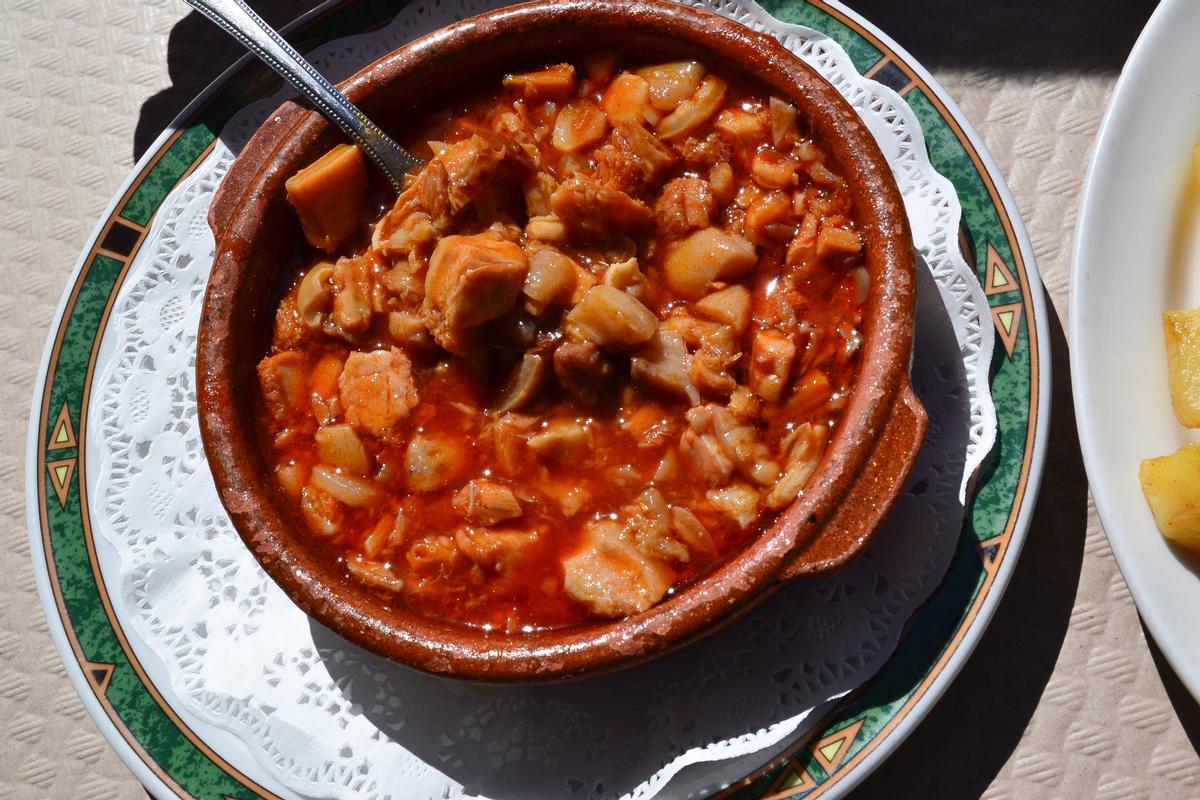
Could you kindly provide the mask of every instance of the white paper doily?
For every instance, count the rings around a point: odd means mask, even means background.
[[[228,124],[212,154],[164,201],[118,295],[99,355],[88,423],[89,493],[94,527],[119,555],[119,614],[167,667],[174,692],[189,712],[232,733],[282,786],[310,798],[412,799],[481,796],[502,800],[703,796],[741,777],[798,740],[835,700],[873,675],[895,648],[904,623],[935,589],[949,565],[962,523],[965,486],[995,440],[995,417],[986,380],[994,338],[982,289],[956,247],[960,208],[950,183],[931,168],[918,122],[892,90],[860,77],[840,46],[815,31],[781,23],[747,1],[693,2],[774,35],[838,87],[863,116],[895,170],[925,268],[920,275],[913,385],[931,415],[927,445],[896,508],[868,552],[836,575],[799,581],[786,587],[737,626],[658,662],[612,676],[554,687],[478,688],[418,674],[366,653],[309,620],[262,572],[232,528],[217,498],[200,440],[194,398],[194,335],[215,246],[205,218],[213,192],[236,152],[286,93],[242,109]],[[412,2],[388,27],[320,47],[309,58],[337,81],[417,35],[502,3]]]

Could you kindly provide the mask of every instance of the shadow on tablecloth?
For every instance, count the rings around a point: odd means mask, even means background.
[[[1048,72],[1114,72],[1120,69],[1158,0],[1007,0],[986,2],[955,0],[925,0],[903,3],[892,0],[842,0],[888,34],[928,68],[963,67],[994,68],[1008,74],[1030,72],[1042,75]]]

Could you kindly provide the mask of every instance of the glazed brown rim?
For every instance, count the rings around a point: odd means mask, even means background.
[[[641,614],[606,623],[512,637],[431,620],[389,605],[316,557],[291,535],[293,520],[281,501],[258,447],[245,367],[262,353],[247,345],[246,325],[264,326],[263,293],[249,291],[272,265],[254,248],[261,231],[279,224],[283,179],[339,138],[323,117],[287,103],[257,131],[222,183],[209,214],[219,244],[200,325],[197,365],[199,411],[203,440],[221,500],[251,552],[296,603],[325,625],[369,649],[419,669],[464,679],[496,682],[556,680],[631,666],[718,629],[766,598],[781,577],[841,563],[863,547],[898,490],[924,435],[924,416],[908,385],[915,286],[914,254],[903,204],[888,164],[865,126],[835,88],[773,39],[715,14],[657,1],[550,0],[505,8],[449,26],[387,55],[341,85],[346,94],[386,126],[397,111],[372,104],[389,90],[415,91],[393,81],[429,81],[463,69],[463,61],[503,64],[559,54],[573,42],[576,49],[653,43],[645,58],[661,57],[660,52],[702,51],[709,61],[748,75],[765,88],[792,100],[849,183],[872,284],[865,321],[862,363],[856,388],[824,457],[801,497],[738,555],[692,586]],[[880,490],[867,492],[863,510],[839,506],[876,462],[890,461],[903,471]],[[828,534],[844,541],[824,561],[814,560],[806,570],[802,555],[824,539],[823,527],[836,513],[841,522]],[[901,407],[914,419],[901,439],[890,443],[885,434]]]

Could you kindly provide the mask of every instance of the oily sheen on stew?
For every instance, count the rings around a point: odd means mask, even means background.
[[[262,448],[311,545],[381,595],[429,617],[511,632],[564,627],[640,613],[728,559],[803,491],[853,390],[869,281],[846,184],[788,103],[695,62],[637,65],[605,52],[523,73],[498,76],[478,94],[429,118],[407,139],[428,161],[392,206],[373,212],[362,152],[341,144],[287,181],[288,197],[300,218],[308,255],[279,302],[271,348],[259,365]]]

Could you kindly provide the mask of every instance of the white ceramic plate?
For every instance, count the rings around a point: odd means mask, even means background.
[[[1200,437],[1179,425],[1171,409],[1160,315],[1169,309],[1200,305],[1200,207],[1188,188],[1192,147],[1200,137],[1200,50],[1195,37],[1200,28],[1200,4],[1191,0],[1163,0],[1139,38],[1119,80],[1102,125],[1085,186],[1072,271],[1070,329],[1074,397],[1082,448],[1094,500],[1121,570],[1145,622],[1170,664],[1194,696],[1200,699],[1200,561],[1168,545],[1158,533],[1137,479],[1140,460],[1166,454]]]

